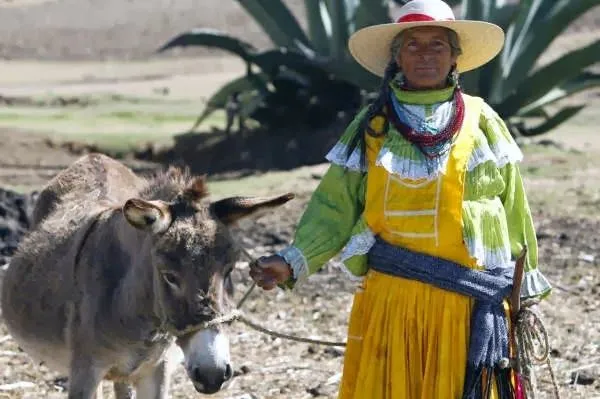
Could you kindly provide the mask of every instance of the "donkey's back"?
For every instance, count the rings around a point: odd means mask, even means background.
[[[146,181],[120,163],[102,155],[93,154],[84,157],[62,172],[43,189],[35,214],[35,226],[19,247],[6,274],[1,299],[2,312],[10,333],[25,351],[55,370],[69,373],[69,399],[91,399],[98,383],[104,379],[135,385],[137,397],[165,399],[174,360],[167,354],[177,344],[183,354],[186,373],[200,393],[215,393],[233,377],[227,338],[222,327],[213,321],[229,311],[231,303],[230,276],[239,252],[229,227],[237,220],[283,204],[293,198],[291,194],[260,198],[231,197],[209,202],[205,178],[173,168]],[[118,399],[129,398],[129,389],[115,389]]]
[[[72,206],[72,203],[92,203],[102,200],[110,200],[118,203],[123,202],[141,189],[145,181],[139,177],[130,169],[121,163],[105,155],[93,153],[80,158],[66,169],[61,172],[47,183],[40,193],[33,211],[32,220],[32,227],[36,226],[47,217],[62,203],[66,206]]]
[[[72,260],[76,258],[96,213],[106,208],[107,204],[122,202],[138,191],[144,181],[119,162],[100,154],[89,154],[78,160],[51,180],[42,190],[34,210],[32,230],[24,239],[13,259],[5,277],[2,293],[3,316],[10,331],[19,341],[24,350],[58,370],[67,371],[70,359],[67,330],[74,312],[69,307],[75,294],[75,273]]]

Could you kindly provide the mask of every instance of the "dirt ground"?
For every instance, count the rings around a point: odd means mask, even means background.
[[[598,264],[600,242],[594,233],[600,229],[600,220],[594,215],[575,217],[554,208],[547,208],[536,200],[533,205],[539,238],[541,266],[556,287],[554,293],[542,306],[552,348],[552,360],[563,398],[600,398],[600,274]],[[343,358],[343,348],[324,347],[283,340],[259,333],[240,324],[234,324],[231,329],[232,351],[237,377],[227,390],[212,396],[216,398],[290,398],[335,397]],[[343,274],[335,260],[293,292],[254,292],[244,307],[246,312],[269,328],[306,337],[338,341],[345,340],[346,324],[354,286]],[[268,174],[246,181],[226,182],[235,186],[224,191],[280,192],[292,190],[300,195],[275,213],[252,223],[243,224],[237,233],[240,243],[256,257],[279,248],[291,239],[294,226],[326,165],[319,165],[288,173],[284,184]],[[42,366],[36,365],[26,354],[21,353],[0,324],[0,398],[62,398],[66,396],[54,381],[59,376]],[[1,183],[16,183],[35,188],[75,158],[64,151],[48,147],[42,138],[22,133],[2,147],[0,158],[12,163],[13,168],[2,168]],[[544,149],[532,148],[533,153],[525,168],[531,170],[551,161],[560,164],[570,159],[557,152],[550,155]],[[180,367],[175,377],[171,393],[176,398],[198,397]],[[235,276],[238,299],[249,285],[246,262],[242,259]],[[544,392],[550,392],[549,372],[542,366],[538,371]],[[546,178],[528,174],[528,183],[537,189]],[[600,207],[600,192],[596,188],[594,208]],[[150,165],[138,163],[131,165],[147,171]],[[110,394],[106,383],[105,393]],[[4,131],[2,139],[8,138]]]
[[[190,127],[205,98],[227,80],[244,71],[240,62],[204,51],[176,53],[152,58],[148,54],[177,32],[197,26],[220,28],[244,37],[263,48],[270,43],[235,2],[204,0],[201,11],[194,1],[90,0],[0,1],[0,87],[0,96],[31,100],[27,103],[0,105],[0,186],[24,192],[33,191],[80,155],[57,145],[57,137],[76,141],[99,140],[164,141]],[[600,140],[597,135],[599,98],[589,95],[590,109],[553,133],[547,142],[525,143],[524,173],[538,232],[541,268],[555,286],[554,294],[541,305],[552,348],[551,358],[563,398],[600,399],[600,239],[596,233],[600,230]],[[266,336],[238,323],[232,326],[230,334],[236,377],[228,389],[209,397],[224,399],[305,398],[335,398],[343,360],[343,348],[321,347]],[[269,328],[302,336],[343,342],[355,284],[346,279],[335,260],[294,291],[253,292],[243,310]],[[291,240],[294,227],[327,165],[322,164],[283,172],[263,172],[234,180],[212,180],[212,191],[218,196],[228,194],[269,193],[293,190],[299,197],[259,221],[243,224],[237,233],[238,240],[254,257],[270,253]],[[36,364],[17,347],[2,325],[0,316],[0,398],[66,398],[54,372]],[[600,16],[596,11],[555,43],[558,53],[597,36]],[[179,367],[171,391],[173,398],[199,397]],[[235,276],[238,299],[249,285],[246,260],[241,260]],[[59,106],[35,103],[39,98],[90,101],[86,106]],[[540,398],[551,398],[548,369],[540,367],[537,372],[544,392]],[[142,173],[165,166],[127,158],[127,163]],[[288,0],[297,16],[302,14],[302,1]],[[547,59],[555,58],[557,51],[546,54]],[[86,14],[90,19],[77,18]]]

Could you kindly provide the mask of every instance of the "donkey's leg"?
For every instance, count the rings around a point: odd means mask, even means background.
[[[95,394],[93,398],[96,399],[104,399],[103,390],[103,386],[102,381],[100,381],[97,386],[96,389]]]
[[[167,399],[170,382],[170,375],[169,368],[166,361],[161,361],[153,370],[138,380],[135,385],[137,398],[160,399]]]
[[[71,368],[71,373],[69,379],[68,399],[95,399],[98,386],[102,379],[102,370],[99,368],[93,367],[90,361],[86,361],[82,359],[74,359]]]
[[[130,383],[119,382],[115,382],[113,385],[114,389],[115,399],[132,399],[135,397],[134,393],[133,388]]]

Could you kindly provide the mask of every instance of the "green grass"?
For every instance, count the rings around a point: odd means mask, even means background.
[[[61,106],[57,105],[16,105],[0,107],[0,122],[3,126],[40,129],[53,132],[65,128],[64,123],[70,123],[77,124],[79,129],[84,132],[90,126],[96,125],[96,129],[106,125],[109,131],[116,124],[126,125],[127,127],[142,126],[146,129],[153,126],[157,129],[173,124],[181,125],[186,123],[190,128],[205,107],[202,101],[143,98],[130,97],[117,94],[103,94],[95,96],[90,95],[78,97],[84,105]],[[217,125],[222,125],[224,120],[223,112],[215,112],[206,122],[204,126]],[[51,96],[41,96],[31,99],[35,103],[55,104]]]
[[[3,184],[3,188],[9,190],[13,191],[20,194],[28,194],[35,190],[37,190],[41,189],[41,186],[37,187],[36,187],[29,185],[17,185]]]
[[[236,195],[277,195],[291,192],[297,195],[305,195],[313,191],[319,183],[319,177],[326,171],[327,164],[320,165],[301,167],[288,171],[274,171],[228,180],[221,180],[209,179],[209,191],[212,197],[219,198]]]
[[[201,112],[201,108],[185,107],[182,111],[180,106],[167,106],[154,110],[145,107],[123,106],[116,105],[109,107],[90,107],[74,109],[57,108],[33,109],[22,107],[10,107],[0,108],[0,122],[6,126],[15,126],[46,124],[46,130],[54,130],[53,122],[68,121],[82,124],[84,129],[86,123],[107,124],[122,123],[126,124],[155,125],[174,123],[186,123],[191,126]],[[205,126],[216,125],[221,125],[224,120],[222,113],[216,112],[205,122]]]
[[[9,106],[0,108],[0,126],[18,128],[40,133],[58,140],[83,142],[97,145],[101,151],[112,153],[124,152],[148,142],[152,142],[158,145],[169,145],[175,135],[185,132],[191,127],[203,109],[200,101],[129,97],[116,94],[104,94],[84,98],[92,104],[88,106],[53,107]],[[534,144],[522,146],[526,158],[521,167],[532,210],[541,209],[555,213],[585,216],[600,215],[600,148],[600,140],[596,127],[600,125],[600,115],[596,111],[598,102],[594,101],[577,116],[550,133],[534,139],[554,140],[568,148],[577,147],[578,151]],[[258,195],[276,192],[309,193],[319,181],[310,177],[315,168],[300,168],[290,172],[272,172],[230,180],[210,181],[210,190],[214,198],[232,195]],[[209,117],[199,130],[209,130],[211,126],[223,127],[224,123],[224,114],[218,111]],[[49,97],[39,97],[38,101],[49,101]]]
[[[63,107],[57,106],[47,106],[41,107],[20,105],[0,107],[0,127],[21,129],[37,133],[62,141],[74,141],[97,145],[108,152],[122,152],[150,141],[160,145],[171,144],[173,136],[187,131],[192,127],[202,110],[202,103],[194,101],[172,100],[157,101],[156,99],[132,98],[116,95],[104,95],[90,98],[92,105]],[[211,126],[224,127],[224,114],[216,111],[200,126],[199,130],[209,130]],[[41,97],[34,99],[40,101],[50,101]]]

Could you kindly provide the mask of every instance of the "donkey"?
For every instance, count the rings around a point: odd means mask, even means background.
[[[59,372],[68,373],[68,399],[95,398],[97,388],[103,380],[113,381],[116,399],[132,398],[134,389],[138,398],[167,398],[171,373],[178,362],[183,362],[187,374],[198,392],[212,394],[226,386],[233,376],[228,339],[223,324],[209,323],[230,310],[233,287],[230,274],[239,254],[230,230],[233,223],[258,211],[280,206],[294,197],[290,194],[266,198],[232,197],[209,202],[205,177],[194,177],[174,167],[146,181],[121,163],[101,154],[90,154],[81,158],[50,181],[40,194],[34,218],[34,227],[22,242],[6,273],[1,296],[2,313],[10,333],[23,350]]]

